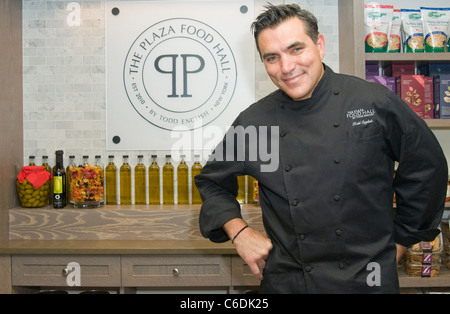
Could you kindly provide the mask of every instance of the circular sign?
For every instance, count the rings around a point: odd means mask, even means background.
[[[174,18],[161,21],[149,27],[137,37],[128,51],[124,65],[123,80],[128,99],[133,107],[143,118],[156,127],[167,130],[192,130],[206,125],[218,118],[227,107],[233,97],[237,80],[237,71],[236,62],[232,50],[223,36],[210,26],[197,20],[185,18]]]

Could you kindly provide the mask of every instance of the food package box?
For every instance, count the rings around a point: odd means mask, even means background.
[[[434,77],[434,92],[435,114],[435,118],[446,119],[450,119],[450,75],[440,75]]]
[[[406,251],[405,256],[405,270],[409,276],[432,277],[438,276],[441,264],[441,260],[443,249],[443,245],[442,234],[439,234],[434,241],[428,242],[423,241],[418,243],[414,245]]]
[[[377,83],[382,85],[386,87],[395,93],[396,93],[396,82],[394,77],[381,76],[375,75],[367,75],[366,78],[367,81]]]
[[[425,118],[425,104],[424,100],[425,88],[425,77],[422,75],[402,75],[396,77],[396,89],[397,93],[408,106],[421,118]]]
[[[384,75],[389,76],[393,76],[393,77],[401,75],[414,75],[415,73],[415,66],[414,62],[391,62],[393,63],[387,65],[383,67],[383,71]]]
[[[367,75],[379,75],[379,68],[378,61],[366,61],[365,73],[367,77]]]
[[[428,63],[430,64],[423,65],[419,67],[418,68],[418,74],[424,75],[427,76],[434,76],[446,74],[450,74],[450,64],[448,63]]]
[[[434,88],[434,81],[433,77],[427,76],[424,77],[425,81],[424,100],[425,111],[424,116],[425,119],[434,119],[434,92],[433,94]]]

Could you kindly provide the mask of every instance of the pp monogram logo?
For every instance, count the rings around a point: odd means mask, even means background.
[[[171,131],[178,127],[182,127],[186,130],[192,130],[198,126],[200,120],[204,126],[216,119],[226,108],[232,99],[236,85],[237,75],[236,63],[232,50],[224,38],[214,29],[208,25],[197,20],[185,18],[174,18],[161,21],[151,26],[140,34],[129,49],[124,65],[123,75],[125,88],[129,101],[136,111],[147,121],[157,127]]]

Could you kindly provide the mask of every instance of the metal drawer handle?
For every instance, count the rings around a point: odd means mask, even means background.
[[[172,270],[172,274],[175,276],[179,276],[180,272],[179,269],[175,268]]]
[[[65,268],[62,270],[62,275],[66,277],[73,271],[73,269],[69,269]]]

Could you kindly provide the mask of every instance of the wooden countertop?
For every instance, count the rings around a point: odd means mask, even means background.
[[[140,240],[136,241],[132,240],[11,240],[0,243],[0,254],[78,254],[97,255],[115,254],[126,255],[179,254],[187,255],[198,254],[220,254],[235,255],[237,253],[233,245],[229,241],[224,243],[214,243],[206,239],[204,240]]]
[[[200,205],[108,205],[97,208],[80,209],[69,206],[63,209],[55,209],[50,206],[29,209],[18,207],[9,210],[9,239],[0,244],[0,254],[98,254],[102,255],[111,254],[129,255],[136,254],[229,254],[233,255],[238,254],[230,241],[223,243],[214,243],[202,236],[198,224]],[[244,219],[254,228],[264,232],[261,216],[261,208],[256,205],[242,205],[242,212]]]

